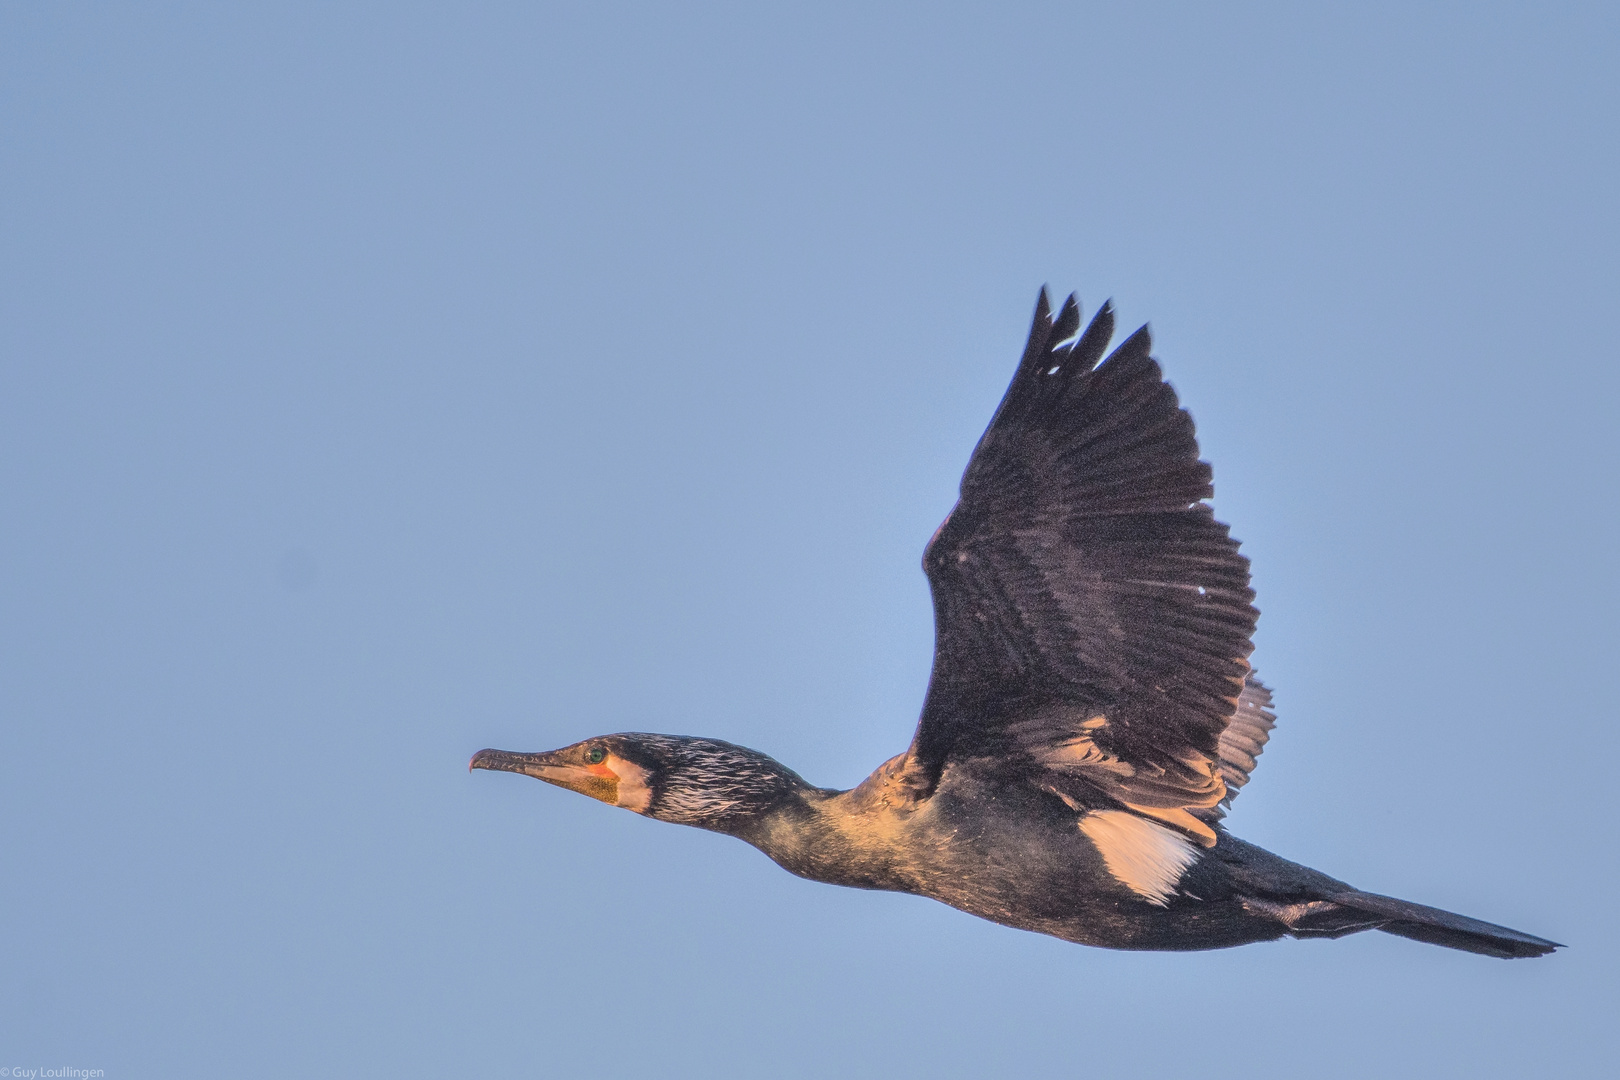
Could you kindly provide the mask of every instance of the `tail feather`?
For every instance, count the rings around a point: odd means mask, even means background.
[[[1390,934],[1470,952],[1502,958],[1519,958],[1545,955],[1562,946],[1558,943],[1508,928],[1438,909],[1376,894],[1352,891],[1327,897],[1334,905],[1378,916],[1384,920],[1375,927]]]

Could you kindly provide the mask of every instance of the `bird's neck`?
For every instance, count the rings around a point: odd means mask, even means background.
[[[848,886],[882,889],[908,889],[909,881],[904,838],[914,823],[911,805],[895,799],[887,791],[891,763],[884,764],[862,785],[847,791],[802,787],[732,833],[754,846],[790,872],[809,879]]]

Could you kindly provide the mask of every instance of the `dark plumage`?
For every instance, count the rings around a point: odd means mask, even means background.
[[[849,792],[817,788],[764,754],[716,740],[636,733],[603,736],[544,754],[481,750],[470,766],[526,773],[652,817],[738,836],[795,874],[819,881],[925,895],[993,921],[1086,944],[1127,949],[1195,950],[1294,936],[1335,936],[1372,929],[1500,958],[1540,956],[1559,946],[1544,938],[1363,891],[1234,838],[1220,819],[1249,776],[1273,726],[1269,693],[1247,664],[1256,618],[1246,559],[1204,500],[1213,495],[1210,466],[1199,460],[1193,422],[1164,380],[1144,326],[1102,360],[1113,331],[1113,309],[1105,304],[1083,333],[1072,295],[1054,320],[1043,290],[1023,359],[962,480],[960,500],[928,545],[923,558],[935,606],[936,646],[932,679],[912,745]]]

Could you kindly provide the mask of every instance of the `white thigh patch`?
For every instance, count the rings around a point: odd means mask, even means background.
[[[1079,822],[1079,829],[1098,849],[1109,872],[1119,881],[1151,903],[1164,907],[1185,872],[1199,858],[1199,848],[1182,834],[1125,811],[1104,810],[1087,814]]]

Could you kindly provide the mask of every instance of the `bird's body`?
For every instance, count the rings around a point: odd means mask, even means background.
[[[1167,905],[1155,904],[1110,873],[1098,845],[1077,827],[1077,815],[1061,802],[1023,785],[1006,785],[968,769],[951,768],[932,797],[911,813],[883,805],[878,792],[860,789],[812,802],[808,815],[796,810],[769,817],[760,829],[741,834],[785,868],[815,881],[920,894],[992,921],[1081,943],[1119,948],[1214,948],[1281,936],[1282,928],[1273,920],[1254,917],[1229,900],[1224,882],[1196,901],[1171,896]],[[1219,858],[1199,858],[1204,867],[1218,866]]]
[[[1371,928],[1492,956],[1536,956],[1557,947],[1543,938],[1366,892],[1231,837],[1220,821],[1270,735],[1270,696],[1247,665],[1255,619],[1246,560],[1209,510],[1210,469],[1199,457],[1191,423],[1151,357],[1145,327],[1099,364],[1114,326],[1106,304],[1082,335],[1073,297],[1053,320],[1043,291],[1024,359],[963,478],[961,499],[924,552],[937,615],[934,672],[913,744],[849,792],[815,788],[766,755],[716,740],[636,733],[603,736],[540,755],[482,750],[472,766],[525,773],[652,817],[735,835],[799,876],[833,884],[916,893],[999,923],[1084,944],[1124,949],[1185,950],[1219,948],[1282,937],[1337,936]]]
[[[1276,938],[1287,931],[1269,910],[1246,908],[1233,890],[1233,876],[1258,857],[1271,871],[1285,867],[1327,881],[1228,836],[1206,855],[1194,853],[1186,842],[1149,823],[1145,837],[1129,830],[1099,842],[1079,827],[1079,815],[1054,796],[965,767],[950,767],[933,795],[911,811],[884,804],[881,779],[832,796],[819,793],[781,808],[738,834],[792,873],[825,883],[906,892],[929,897],[991,921],[1084,944],[1127,949],[1208,949]],[[1105,843],[1134,846],[1143,864],[1127,873],[1134,886],[1109,871]],[[1164,880],[1184,860],[1190,864],[1187,874]]]

